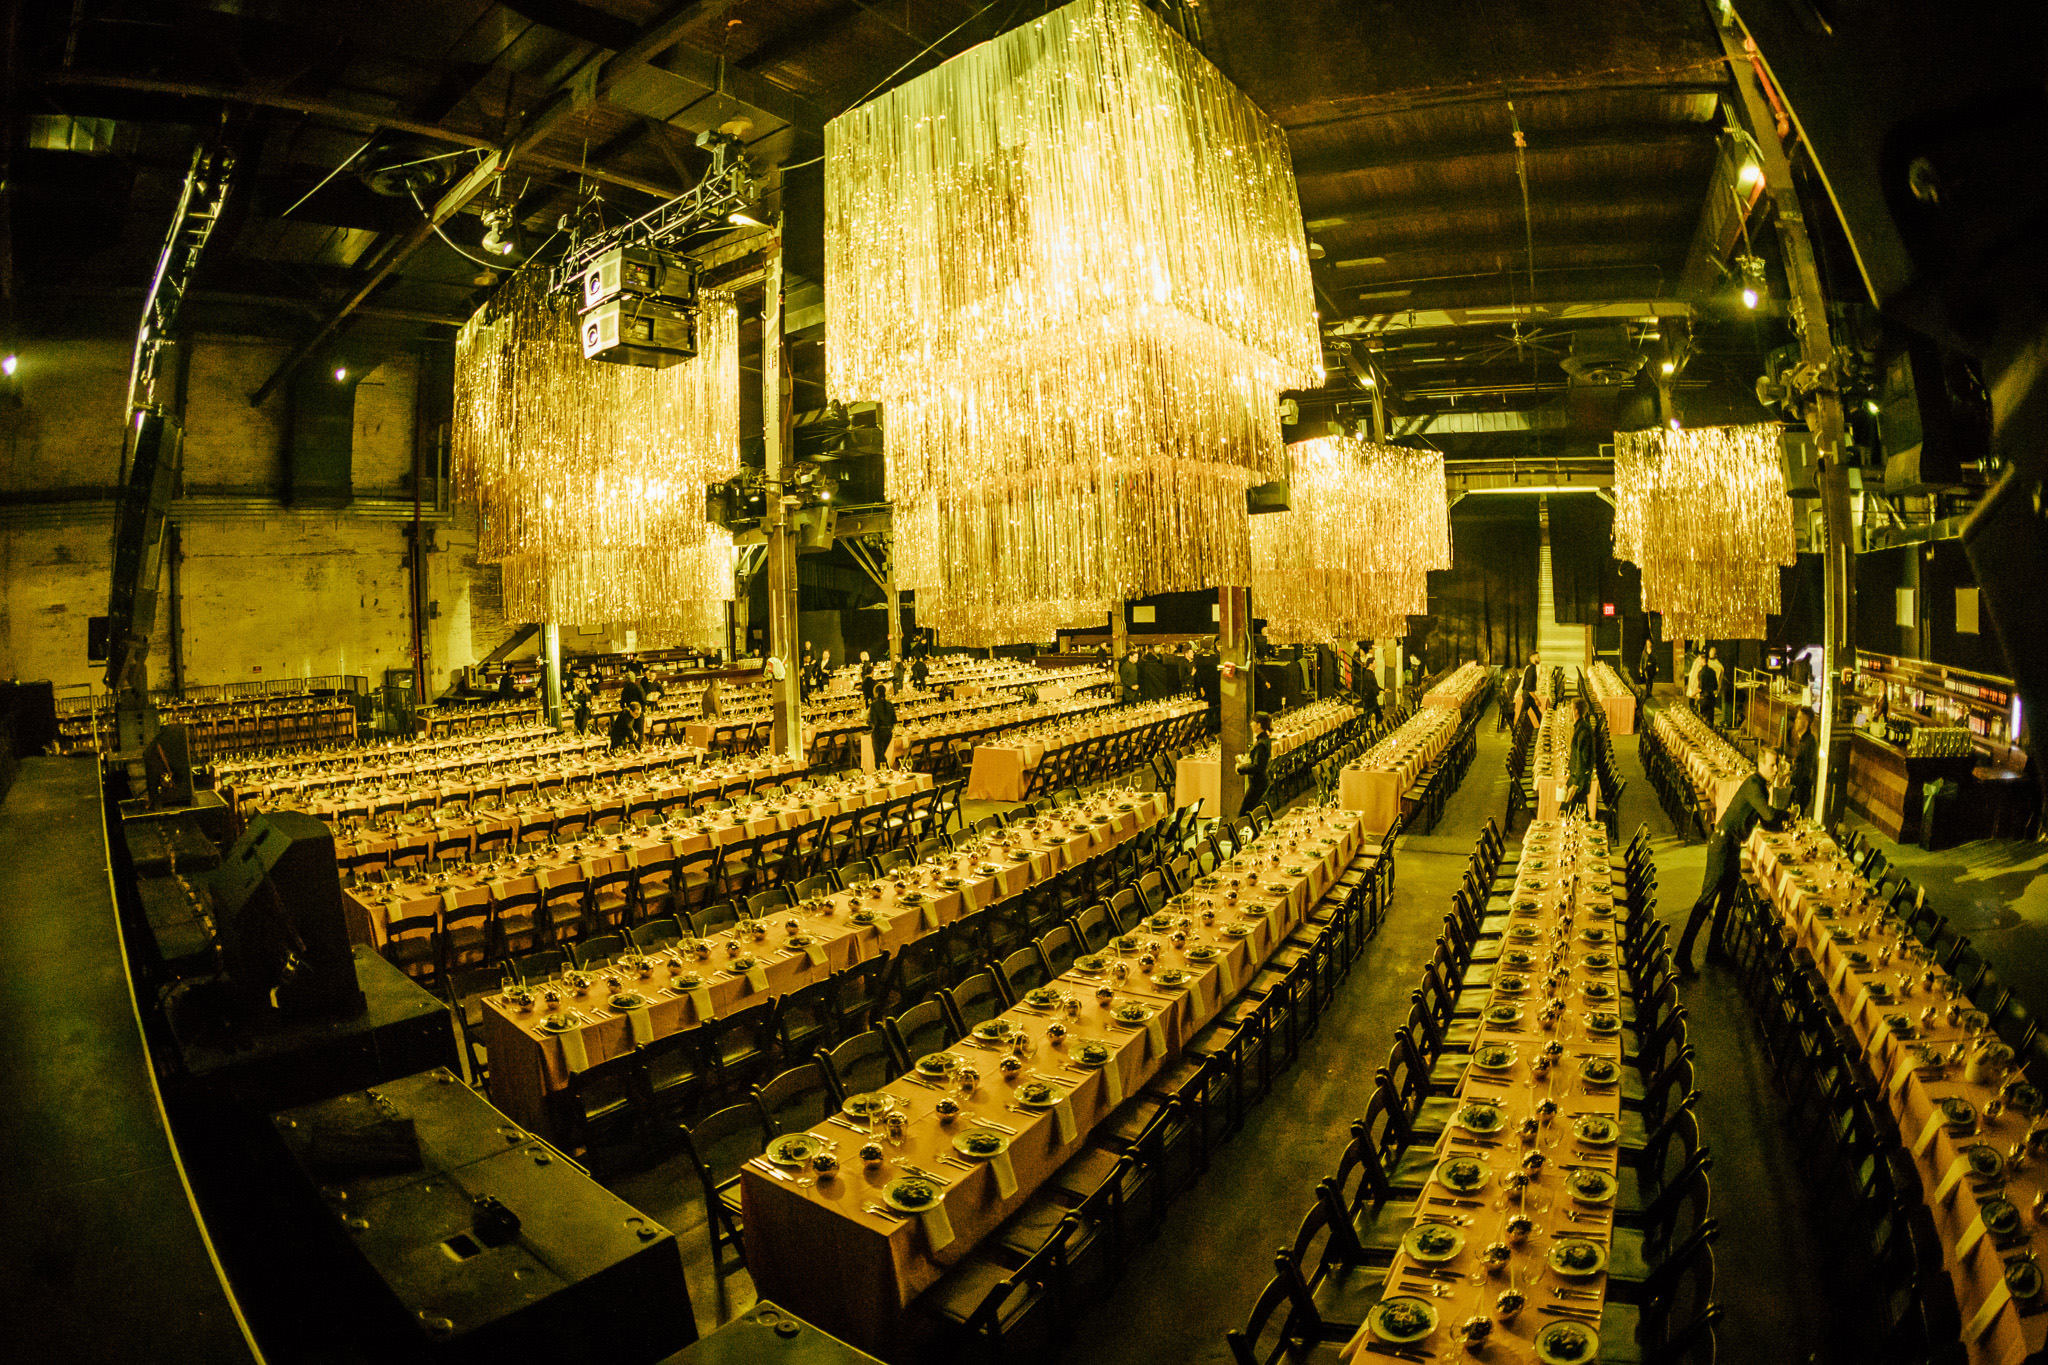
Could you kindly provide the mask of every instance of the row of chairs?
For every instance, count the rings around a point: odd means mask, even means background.
[[[1243,1328],[1226,1335],[1239,1365],[1334,1358],[1379,1298],[1385,1274],[1414,1219],[1436,1162],[1435,1147],[1450,1119],[1501,948],[1514,872],[1500,831],[1488,820],[1410,1008],[1334,1173],[1317,1183],[1294,1240],[1274,1254],[1275,1274],[1254,1303]],[[1623,856],[1626,889],[1619,918],[1625,1047],[1621,1168],[1600,1334],[1603,1362],[1697,1365],[1714,1359],[1714,1320],[1710,1158],[1699,1138],[1693,1064],[1661,927],[1652,918],[1654,881],[1643,831]]]
[[[797,1065],[945,992],[971,1003],[969,1024],[990,1016],[975,1009],[996,997],[988,977],[1021,994],[1069,967],[1080,952],[1100,950],[1201,875],[1194,853],[1174,847],[1167,836],[1151,841],[1128,840],[1072,870],[1091,873],[1099,866],[1105,898],[1070,915],[1045,913],[1044,903],[1018,896],[961,917],[900,947],[748,1009],[774,1004],[777,1011],[751,1026],[751,1036],[766,1030],[776,1041],[770,1049],[743,1048],[750,1083],[775,1064]],[[690,1070],[675,1063],[693,1044],[656,1039],[653,1070],[634,1075],[628,1062],[599,1075],[578,1074],[559,1100],[561,1126],[604,1165],[645,1152],[644,1138],[669,1121],[689,1121],[734,1092],[735,1076],[725,1038],[736,1026],[726,1019],[670,1037],[701,1036],[705,1056]],[[784,910],[805,897],[849,889],[911,860],[947,852],[949,841],[942,834],[910,850],[895,849],[792,884],[769,887],[746,898],[721,898],[680,916],[662,917],[566,950],[549,949],[514,960],[510,967],[522,979],[539,980],[567,965],[592,965],[631,946],[658,947],[688,930],[699,937],[724,929],[743,915],[756,918]],[[1031,812],[1025,810],[977,822],[979,834]],[[1171,831],[1191,830],[1191,809],[1160,826]],[[1127,844],[1144,848],[1144,859],[1132,865],[1120,856]],[[457,1012],[473,1029],[481,1023],[480,1006]],[[472,1069],[487,1067],[488,1059],[471,1053]]]
[[[1207,712],[1199,711],[1187,715],[1158,720],[1140,728],[1096,736],[1046,752],[1031,774],[1024,794],[1027,798],[1068,786],[1087,787],[1146,765],[1154,753],[1186,744],[1207,725]]]
[[[1814,1260],[1830,1277],[1830,1301],[1855,1306],[1829,1329],[1856,1359],[1880,1365],[1957,1365],[1966,1360],[1960,1309],[1921,1175],[1860,1041],[1833,1005],[1829,989],[1809,951],[1789,946],[1761,889],[1746,878],[1731,920],[1729,945],[1775,1085],[1785,1099],[1788,1148],[1815,1205],[1814,1225],[1825,1240]],[[1967,940],[1954,939],[1951,950],[1958,953]]]

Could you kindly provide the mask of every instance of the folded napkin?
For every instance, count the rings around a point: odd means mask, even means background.
[[[814,941],[803,949],[810,963],[814,967],[826,965],[828,960],[828,952],[822,943]]]
[[[1079,1131],[1070,1096],[1063,1095],[1053,1109],[1061,1145],[1071,1144],[1077,1139]],[[1113,1058],[1107,1069],[1114,1068],[1115,1062]]]
[[[942,1201],[934,1204],[919,1216],[922,1223],[932,1252],[940,1251],[950,1244],[956,1237]]]
[[[1954,1159],[1933,1196],[1933,1202],[1946,1205],[1951,1202],[1955,1193],[1969,1173],[1970,1166],[1967,1158],[1960,1155]]]
[[[1146,1021],[1146,1031],[1151,1047],[1151,1056],[1156,1059],[1163,1059],[1168,1051],[1162,1012],[1156,1012]]]
[[[1983,1304],[1966,1325],[1963,1336],[1965,1341],[1975,1341],[1987,1333],[1999,1314],[2011,1301],[2011,1291],[2002,1276]]]
[[[763,992],[767,990],[767,980],[765,967],[757,961],[754,965],[747,969],[744,974],[753,992]]]
[[[935,900],[927,899],[922,904],[920,910],[920,922],[923,930],[928,932],[938,929],[941,923],[939,917]]]
[[[655,1035],[648,1007],[644,1005],[626,1011],[631,1033],[635,1046],[645,1046],[654,1040]]]
[[[1234,970],[1231,960],[1231,950],[1226,946],[1215,960],[1221,986],[1221,995],[1226,998],[1234,996],[1237,991]]]
[[[1958,1261],[1965,1260],[1988,1235],[1981,1211],[1958,1240],[1955,1247],[1955,1256]]]
[[[588,1068],[590,1063],[585,1042],[580,1028],[566,1031],[556,1035],[562,1046],[565,1062],[571,1072],[579,1072]]]
[[[692,1003],[695,1018],[698,1023],[707,1023],[715,1018],[715,1009],[708,987],[700,985],[688,988],[686,992]]]
[[[1114,1055],[1099,1069],[1104,1078],[1109,1107],[1113,1109],[1122,1103],[1124,1095],[1121,1073],[1121,1055]]]
[[[988,1164],[995,1177],[998,1192],[1000,1199],[1007,1199],[1016,1195],[1018,1183],[1010,1153],[1006,1149],[988,1158]]]
[[[1937,1105],[1920,1133],[1912,1143],[1912,1152],[1916,1159],[1925,1155],[1932,1146],[1936,1138],[1946,1125],[1947,1119],[1942,1109]]]

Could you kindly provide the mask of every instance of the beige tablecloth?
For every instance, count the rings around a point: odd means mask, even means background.
[[[1198,962],[1162,939],[1157,967],[1189,974],[1182,987],[1161,986],[1129,962],[1130,975],[1105,1006],[1095,995],[1106,976],[1075,971],[1057,984],[1077,1002],[1073,1012],[1046,1013],[1022,1004],[1003,1015],[1036,1044],[1027,1066],[1068,1093],[1073,1123],[1066,1135],[1051,1113],[1037,1116],[1012,1109],[1014,1082],[999,1075],[997,1051],[969,1042],[953,1050],[982,1074],[972,1093],[950,1090],[966,1112],[949,1126],[933,1112],[941,1090],[909,1076],[885,1086],[910,1119],[903,1146],[886,1145],[883,1165],[870,1171],[854,1155],[865,1138],[834,1121],[811,1130],[838,1143],[841,1170],[807,1188],[750,1163],[743,1171],[746,1260],[759,1292],[857,1348],[886,1354],[901,1339],[913,1299],[968,1253],[1087,1143],[1093,1129],[1174,1059],[1187,1040],[1227,1004],[1345,868],[1362,844],[1355,817],[1317,810],[1292,811],[1218,873],[1217,885],[1197,892],[1186,912],[1218,911],[1215,928],[1195,924],[1187,945],[1213,944],[1222,951],[1216,960]],[[948,1177],[942,1204],[954,1238],[936,1250],[921,1219],[889,1220],[861,1211],[908,1163]],[[1017,1129],[1008,1151],[1015,1189],[1005,1197],[985,1162],[954,1166],[954,1138],[978,1118]],[[1103,1070],[1068,1064],[1080,1042],[1107,1042],[1115,1054]],[[1132,1027],[1113,1017],[1111,1009],[1128,1002],[1154,1012],[1155,1018]],[[1063,1043],[1051,1042],[1045,1028],[1057,1018],[1068,1031]],[[1230,888],[1256,869],[1262,886]],[[1241,939],[1221,931],[1235,921],[1249,930]]]

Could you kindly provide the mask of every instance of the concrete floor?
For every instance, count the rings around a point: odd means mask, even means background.
[[[1241,1322],[1271,1271],[1272,1252],[1291,1240],[1318,1180],[1333,1170],[1388,1047],[1482,824],[1505,811],[1507,740],[1487,718],[1480,723],[1478,755],[1435,832],[1401,840],[1394,903],[1379,936],[1368,945],[1296,1062],[1213,1157],[1210,1170],[1171,1209],[1161,1235],[1134,1255],[1112,1297],[1081,1322],[1060,1360],[1076,1365],[1162,1365],[1230,1360],[1223,1332]],[[1779,1100],[1759,1057],[1746,1005],[1726,975],[1712,967],[1683,987],[1703,1097],[1699,1111],[1714,1160],[1717,1296],[1724,1309],[1720,1360],[1756,1365],[1829,1360],[1814,1223],[1785,1151]],[[700,1330],[708,1330],[751,1305],[755,1295],[744,1268],[711,1265],[695,1181],[673,1163],[611,1182],[618,1194],[674,1227],[681,1241]],[[1647,823],[1660,882],[1658,914],[1678,930],[1697,892],[1705,845],[1676,838],[1655,800],[1629,737],[1616,743],[1620,770],[1627,779],[1621,825],[1625,837]],[[1958,884],[1990,880],[1993,859],[1959,863]],[[2048,924],[2048,901],[2039,915],[2018,927]],[[2026,868],[2008,868],[1996,876],[2025,876]],[[2037,876],[2029,894],[2048,895]]]

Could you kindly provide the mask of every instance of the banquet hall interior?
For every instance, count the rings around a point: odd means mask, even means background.
[[[2048,9],[1874,0],[130,0],[8,1],[0,56],[0,993],[9,1023],[0,1262],[10,1360],[91,1362],[1225,1365],[2027,1365],[2048,1360],[2048,864],[2030,718],[2047,701]]]

